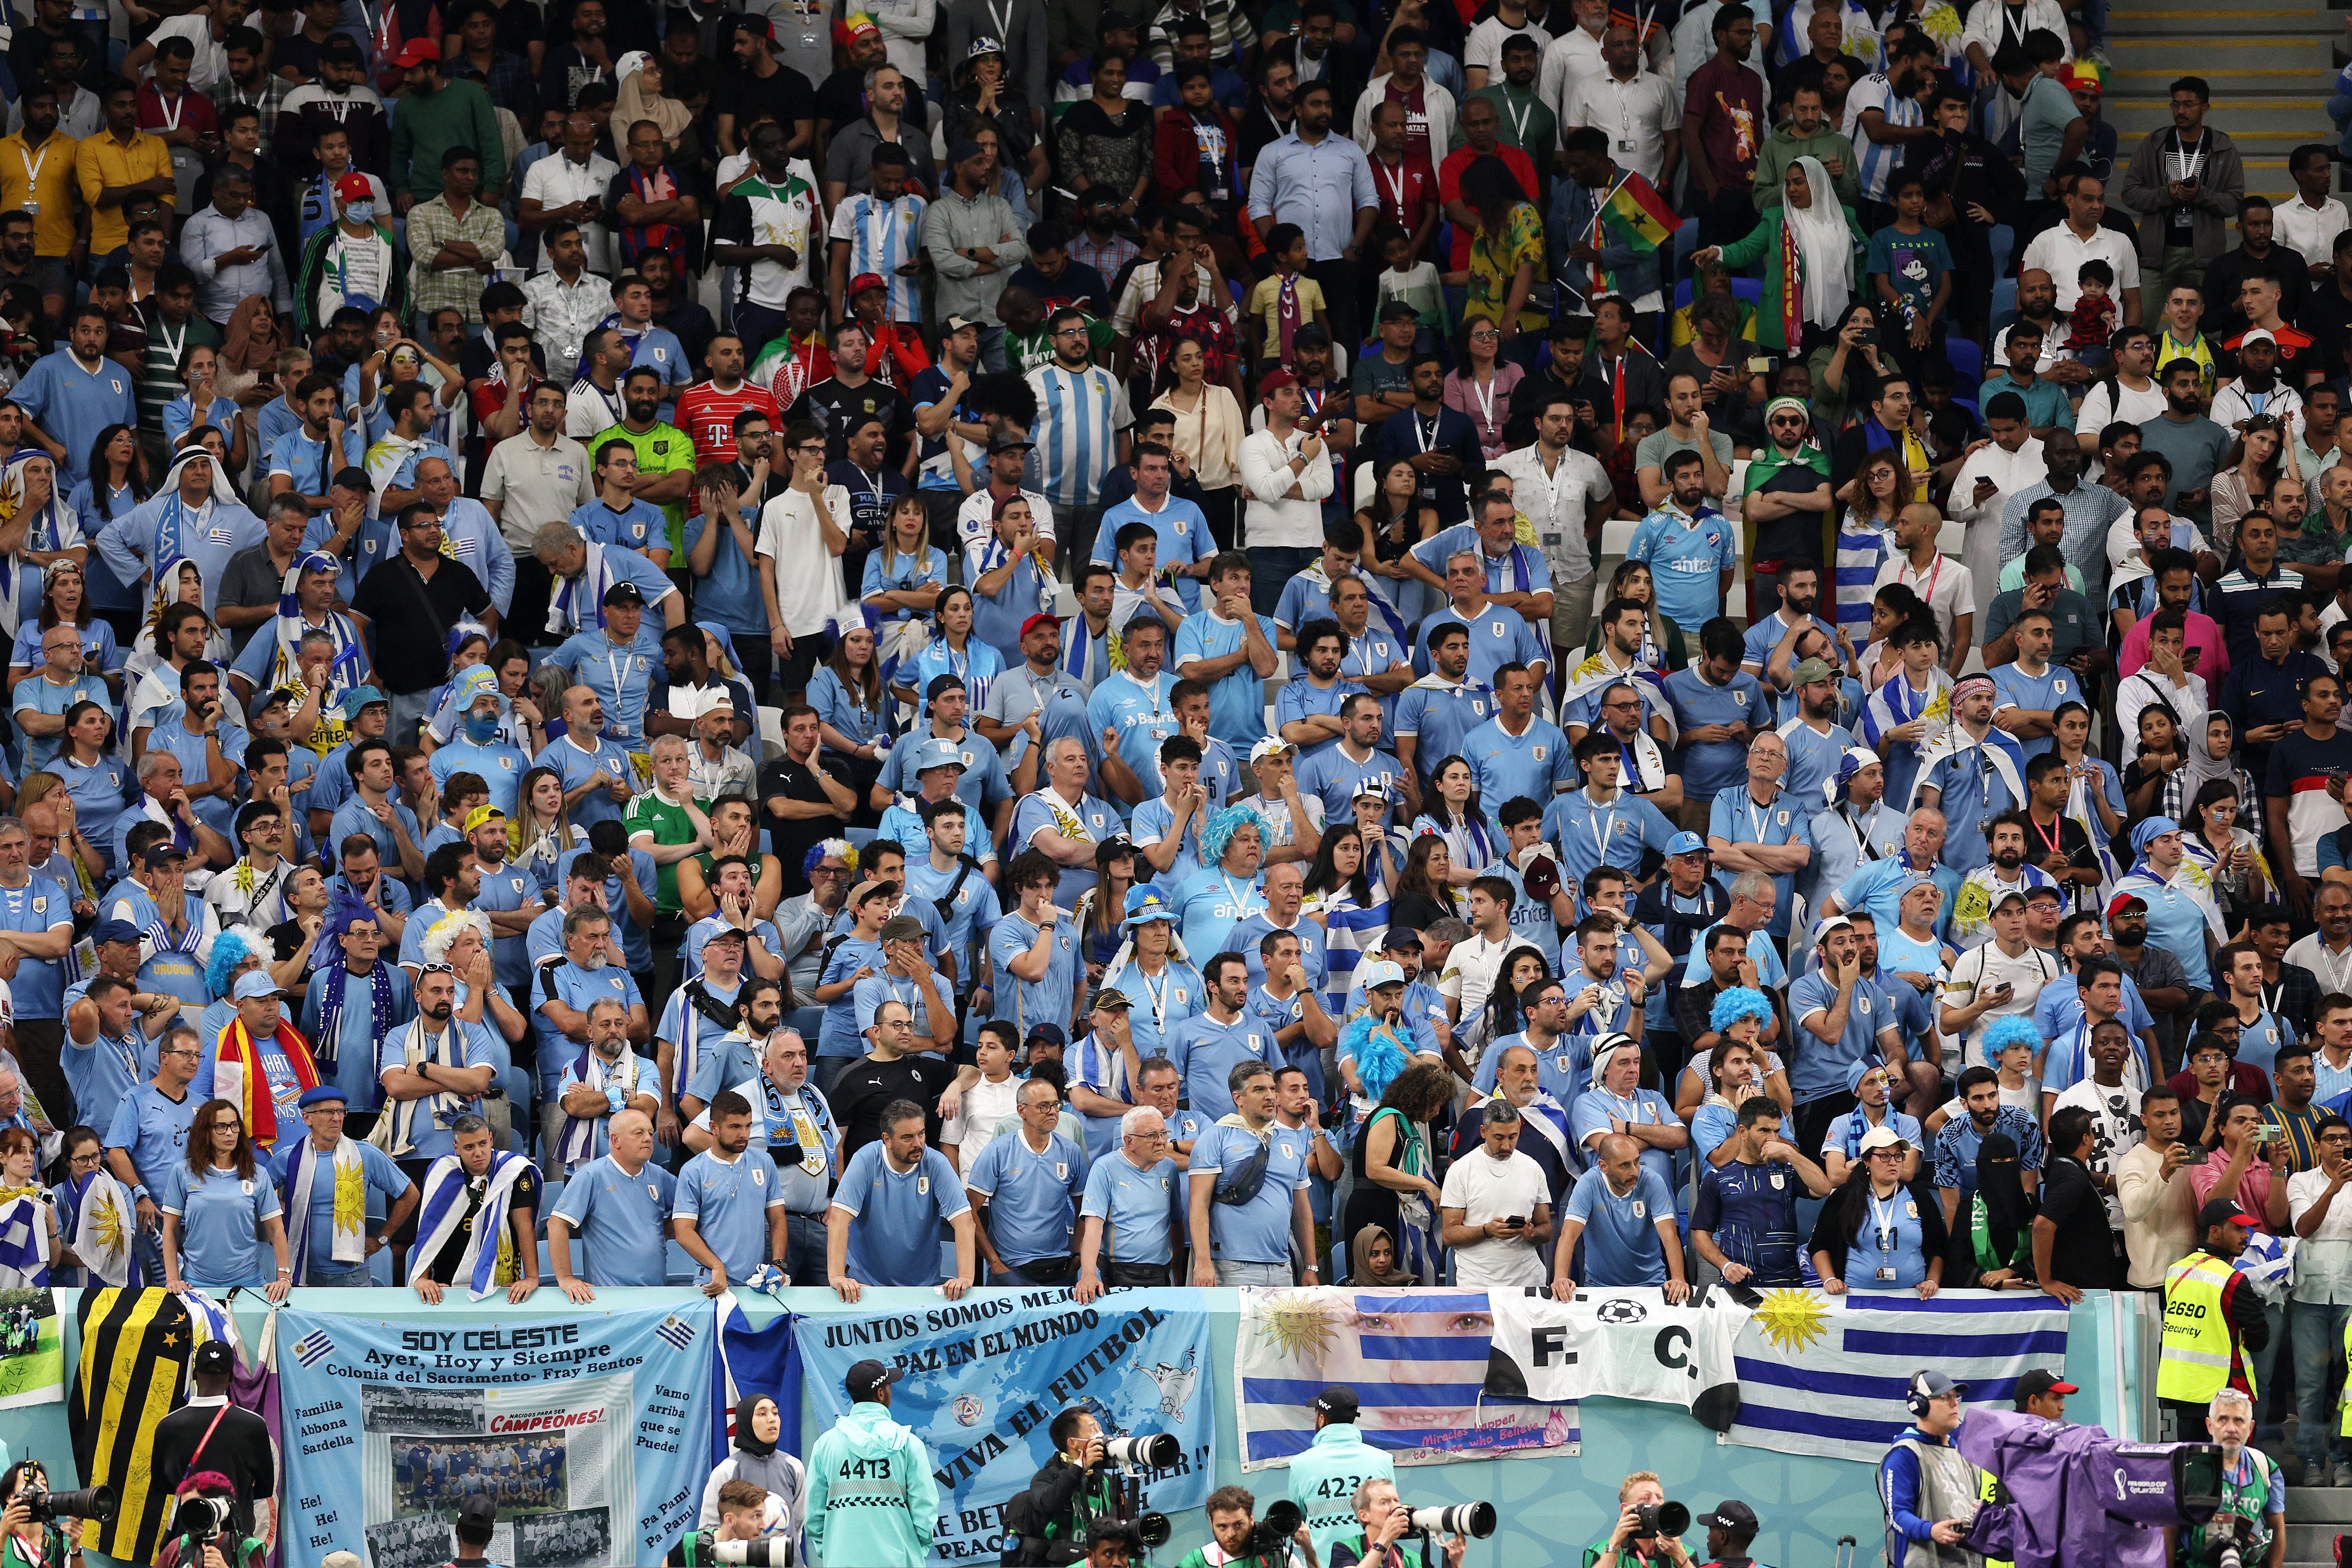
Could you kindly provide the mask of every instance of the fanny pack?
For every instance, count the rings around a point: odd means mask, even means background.
[[[1212,1196],[1219,1204],[1236,1206],[1246,1205],[1257,1196],[1265,1181],[1269,1162],[1272,1140],[1270,1134],[1261,1141],[1255,1153],[1237,1166],[1229,1166],[1220,1171]]]

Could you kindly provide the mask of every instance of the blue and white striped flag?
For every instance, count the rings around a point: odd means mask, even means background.
[[[0,1208],[0,1289],[43,1289],[48,1286],[47,1208],[43,1192],[30,1187],[9,1198]]]
[[[1378,956],[1389,924],[1389,902],[1384,898],[1369,910],[1358,906],[1351,896],[1341,893],[1324,900],[1320,908],[1327,923],[1327,981],[1322,1003],[1333,1019],[1342,1018],[1358,965]]]
[[[334,1343],[324,1328],[314,1331],[298,1341],[293,1347],[298,1363],[305,1368],[312,1366],[332,1352]]]
[[[1244,1289],[1234,1377],[1245,1472],[1286,1464],[1313,1442],[1313,1400],[1328,1384],[1345,1384],[1358,1390],[1363,1437],[1405,1466],[1496,1458],[1507,1453],[1576,1454],[1580,1432],[1576,1405],[1509,1402],[1483,1396],[1494,1327],[1486,1293],[1479,1290],[1424,1289],[1359,1292],[1334,1288]]]
[[[1922,1301],[1909,1292],[1871,1292],[1832,1297],[1812,1290],[1769,1289],[1736,1341],[1734,1360],[1742,1402],[1727,1442],[1799,1454],[1876,1462],[1894,1436],[1912,1423],[1904,1401],[1911,1374],[1932,1367],[1968,1385],[1970,1401],[2007,1406],[2016,1379],[2032,1369],[2063,1372],[2068,1308],[2050,1298],[1987,1291],[1952,1291]]]
[[[682,1352],[690,1348],[696,1337],[697,1330],[693,1324],[675,1316],[667,1317],[655,1331],[657,1337]]]

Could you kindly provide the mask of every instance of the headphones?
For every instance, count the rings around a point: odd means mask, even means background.
[[[1913,1374],[1906,1387],[1906,1406],[1915,1418],[1924,1418],[1929,1412],[1933,1398],[1927,1387],[1927,1373],[1921,1372]]]

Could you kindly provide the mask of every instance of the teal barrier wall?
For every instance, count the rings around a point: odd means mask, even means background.
[[[1581,1405],[1581,1453],[1572,1458],[1526,1458],[1413,1468],[1400,1472],[1403,1497],[1413,1505],[1492,1500],[1503,1521],[1495,1537],[1470,1544],[1465,1568],[1579,1563],[1578,1549],[1606,1535],[1618,1512],[1615,1489],[1624,1474],[1647,1468],[1660,1475],[1669,1494],[1700,1514],[1725,1498],[1739,1498],[1754,1507],[1764,1527],[1752,1551],[1771,1568],[1832,1568],[1841,1534],[1856,1537],[1860,1563],[1878,1561],[1885,1525],[1871,1466],[1723,1444],[1680,1409],[1612,1399],[1594,1399]],[[2137,1436],[2137,1298],[2092,1295],[2070,1312],[2066,1376],[2083,1390],[2070,1401],[2069,1417]],[[1247,1484],[1264,1500],[1285,1491],[1286,1470],[1240,1473],[1233,1360],[1239,1325],[1238,1291],[1202,1290],[1213,1317],[1220,1483]],[[915,1310],[938,1304],[937,1290],[869,1289],[858,1307],[845,1307],[828,1290],[809,1289],[740,1299],[755,1326],[788,1309],[811,1318]],[[551,1288],[520,1308],[499,1298],[462,1310],[486,1320],[541,1321],[700,1300],[693,1292],[676,1289],[601,1289],[593,1305],[576,1309]],[[14,1458],[35,1455],[49,1465],[53,1487],[77,1486],[62,1405],[0,1411],[0,1436]],[[410,1291],[382,1289],[366,1291],[298,1290],[297,1306],[381,1321],[445,1319],[458,1308],[425,1306]],[[1195,1510],[1174,1516],[1174,1539],[1151,1558],[1163,1567],[1210,1538],[1204,1517]],[[268,1313],[258,1296],[247,1291],[231,1305],[248,1346],[257,1342]],[[69,1299],[66,1316],[68,1364],[79,1349]],[[1704,1531],[1696,1529],[1686,1542],[1696,1560],[1703,1559]],[[803,1398],[803,1424],[814,1419]]]

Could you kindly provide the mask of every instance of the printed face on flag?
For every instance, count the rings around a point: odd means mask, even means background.
[[[1323,1381],[1360,1386],[1379,1384],[1433,1386],[1476,1381],[1477,1370],[1465,1368],[1450,1346],[1466,1342],[1479,1347],[1482,1366],[1485,1342],[1491,1338],[1493,1321],[1489,1312],[1468,1309],[1461,1297],[1451,1298],[1452,1307],[1438,1310],[1365,1310],[1363,1306],[1418,1306],[1414,1298],[1359,1296],[1359,1310],[1340,1314],[1343,1331],[1329,1337],[1318,1362]],[[1377,1424],[1393,1430],[1421,1426],[1449,1426],[1468,1420],[1472,1413],[1467,1409],[1390,1410]],[[1366,1409],[1367,1424],[1372,1424],[1372,1411]]]

